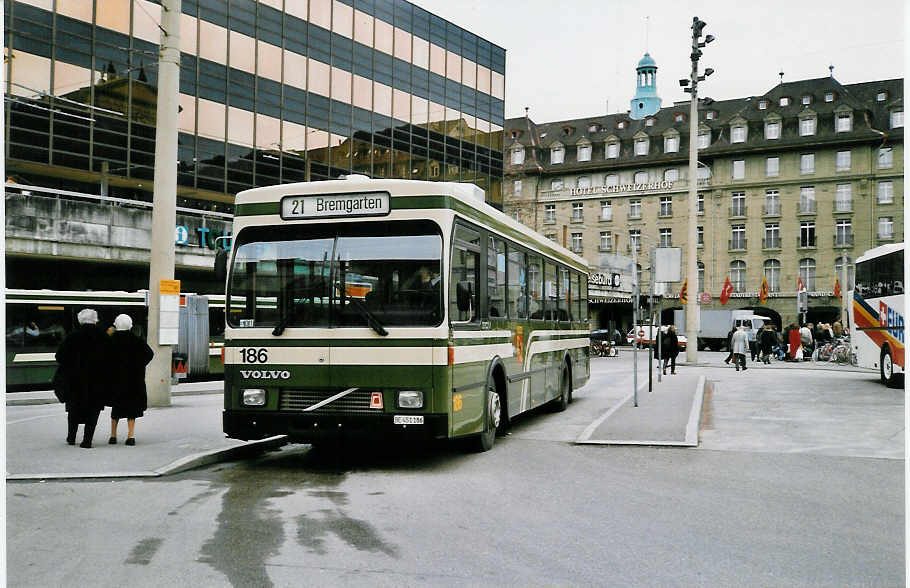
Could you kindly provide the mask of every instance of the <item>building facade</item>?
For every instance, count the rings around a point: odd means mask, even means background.
[[[182,0],[181,9],[178,138],[178,206],[230,213],[235,193],[256,186],[333,178],[353,172],[378,177],[473,182],[485,190],[491,203],[501,207],[502,129],[504,118],[505,50],[404,0]],[[150,202],[154,165],[160,4],[146,0],[5,0],[5,129],[7,182]]]
[[[640,256],[639,271],[642,292],[647,293],[649,281],[648,250],[652,247],[682,247],[685,275],[689,181],[698,181],[698,287],[689,279],[688,295],[698,295],[703,308],[755,308],[783,324],[797,320],[796,293],[799,278],[809,291],[809,321],[839,319],[841,300],[834,295],[836,277],[846,263],[848,284],[839,284],[843,292],[852,286],[854,260],[870,247],[903,239],[903,79],[842,85],[832,76],[780,84],[761,95],[722,101],[705,100],[698,105],[698,177],[689,177],[689,102],[680,102],[635,121],[628,112],[541,124],[522,117],[506,121],[505,212],[584,256],[600,273],[625,272],[621,286],[603,289],[591,302],[593,325],[629,326],[632,320],[629,254],[634,246]],[[725,279],[729,278],[735,289],[726,307],[718,301]],[[669,284],[667,306],[679,308],[678,284]],[[763,278],[768,281],[769,297],[764,303],[758,298]]]

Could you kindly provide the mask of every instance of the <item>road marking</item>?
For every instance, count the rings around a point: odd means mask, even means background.
[[[7,421],[7,426],[9,425],[21,423],[30,421],[44,418],[48,418],[62,415],[64,413],[50,413],[52,414],[47,414],[29,417],[28,418],[20,419],[12,421]]]

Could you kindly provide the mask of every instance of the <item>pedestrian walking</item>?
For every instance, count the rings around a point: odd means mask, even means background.
[[[745,327],[741,325],[733,334],[731,339],[732,345],[732,351],[734,355],[734,365],[736,366],[736,370],[739,371],[741,366],[743,371],[747,369],[745,361],[748,348],[749,347],[748,334],[745,330]]]
[[[727,358],[725,358],[724,363],[728,364],[733,358],[734,360],[734,355],[732,343],[732,338],[736,330],[735,326],[727,333],[727,347],[729,351]]]
[[[68,430],[66,440],[69,445],[74,445],[79,424],[84,424],[83,439],[79,447],[91,448],[98,417],[105,404],[109,388],[106,376],[106,370],[110,349],[110,341],[104,330],[97,325],[98,319],[97,311],[91,309],[84,309],[77,314],[78,327],[66,337],[56,352],[55,357],[63,373],[67,391],[65,401],[68,420]]]
[[[668,363],[671,365],[671,375],[675,375],[676,361],[679,351],[679,344],[675,326],[670,325],[665,333],[662,333],[661,352],[663,364],[662,372],[665,376]]]
[[[770,324],[766,324],[759,334],[759,343],[761,351],[760,359],[765,364],[770,364],[770,358],[772,354],[774,345],[777,343],[777,337],[775,332]]]
[[[128,434],[125,444],[129,446],[135,445],[135,420],[142,416],[147,407],[147,393],[145,383],[145,368],[154,356],[153,351],[143,340],[132,333],[132,318],[125,314],[117,315],[114,324],[115,331],[111,337],[113,348],[111,355],[110,383],[111,429],[109,444],[117,444],[117,428],[120,419],[127,418]]]

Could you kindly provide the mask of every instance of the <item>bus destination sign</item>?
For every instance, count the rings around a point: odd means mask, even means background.
[[[298,196],[289,196],[282,199],[281,204],[281,215],[283,219],[340,218],[374,216],[382,216],[390,214],[390,195],[386,192],[362,193]]]

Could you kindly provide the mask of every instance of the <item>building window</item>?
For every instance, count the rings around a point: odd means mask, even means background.
[[[639,184],[643,184],[648,182],[648,172],[644,171],[640,171],[635,173],[634,178],[634,183]]]
[[[779,122],[767,122],[765,125],[765,138],[770,140],[773,139],[780,139],[781,123]]]
[[[629,200],[629,212],[628,217],[631,219],[641,219],[641,199],[636,199],[634,200]]]
[[[835,232],[835,246],[850,246],[853,242],[852,227],[850,219],[839,219],[836,221]]]
[[[735,260],[730,263],[730,276],[734,291],[741,292],[745,290],[746,282],[746,263],[741,260]]]
[[[746,127],[743,125],[732,126],[731,133],[731,143],[741,143],[745,141],[746,137]]]
[[[815,191],[813,186],[800,187],[800,194],[799,213],[816,213],[816,208]]]
[[[561,178],[553,178],[551,181],[551,190],[562,190],[564,187],[564,180]]]
[[[698,282],[698,286],[699,292],[705,292],[705,266],[703,262],[699,261],[697,262]]]
[[[572,211],[571,222],[583,222],[584,209],[583,211],[584,206],[583,202],[572,202]]]
[[[659,201],[659,216],[665,217],[668,216],[672,216],[672,196],[660,196]]]
[[[560,164],[564,162],[565,149],[561,146],[551,148],[551,164]]]
[[[890,128],[900,128],[904,126],[903,119],[903,110],[895,110],[890,113]]]
[[[766,160],[766,177],[775,177],[779,176],[780,170],[780,161],[779,157],[768,157]]]
[[[612,202],[608,200],[600,201],[600,220],[605,221],[612,221]]]
[[[607,144],[606,151],[606,158],[617,158],[619,154],[619,143],[613,142]]]
[[[732,225],[731,230],[730,250],[741,250],[746,248],[746,240],[745,225]]]
[[[781,247],[780,238],[780,229],[778,223],[765,223],[765,234],[763,248],[768,249],[778,249]]]
[[[581,253],[583,248],[582,243],[582,233],[578,232],[571,233],[571,245],[572,251],[577,253]]]
[[[731,216],[746,216],[746,205],[745,192],[733,192],[731,195],[731,208],[730,212]]]
[[[514,180],[513,183],[513,195],[520,195],[521,192],[522,182],[521,180]]]
[[[588,130],[589,133],[595,133],[599,132],[601,128],[599,124],[594,123],[594,124],[589,125]]]
[[[660,228],[659,231],[659,247],[672,247],[672,228]]]
[[[808,291],[816,291],[816,264],[814,258],[802,258],[799,263],[799,275],[804,285]]]
[[[710,179],[711,175],[711,171],[709,167],[705,166],[698,166],[697,171],[697,180],[706,180]]]
[[[668,182],[676,182],[679,178],[679,168],[671,168],[664,171],[664,180]]]
[[[799,247],[816,247],[816,240],[815,221],[804,221],[800,223],[800,228]]]
[[[778,190],[767,190],[766,193],[764,214],[770,216],[780,216],[780,198]]]
[[[893,240],[893,226],[894,224],[892,216],[884,216],[878,218],[878,238],[882,240]]]
[[[697,197],[697,214],[702,215],[704,214],[704,203],[705,199],[704,194],[698,194]]]
[[[519,165],[523,164],[524,160],[525,152],[524,154],[524,149],[513,149],[511,153],[511,165]]]
[[[758,103],[758,108],[761,110],[766,110],[768,106],[768,101],[766,100],[760,100]]]
[[[612,231],[600,231],[600,251],[612,251]]]
[[[780,279],[781,265],[779,261],[775,259],[769,259],[764,262],[764,274],[768,284],[768,288],[769,292],[780,292]]]
[[[810,105],[812,101],[812,97],[809,95],[803,95],[801,99],[801,103],[804,105]]]
[[[679,136],[671,136],[665,138],[665,145],[664,149],[666,153],[674,153],[679,151]]]
[[[851,151],[847,150],[848,151],[838,151],[836,154],[836,171],[848,171],[851,167]]]
[[[705,118],[708,120],[714,120],[716,117],[716,112],[714,111],[707,111],[705,114]]]
[[[826,92],[824,96],[824,101],[827,102],[833,102],[835,97],[833,92]]]
[[[711,136],[710,132],[703,132],[698,134],[697,139],[697,143],[698,149],[709,148],[711,140]]]
[[[835,274],[841,281],[842,290],[851,290],[854,288],[855,280],[855,267],[852,260],[846,256],[842,256],[835,259]],[[843,278],[844,264],[846,264],[847,275],[845,281]]]
[[[814,159],[814,154],[801,154],[800,159],[800,174],[811,174],[815,172]]]
[[[744,179],[745,175],[745,160],[734,160],[732,168],[732,179]]]
[[[620,129],[624,129],[626,125],[625,121],[619,121],[617,124],[617,128]]]
[[[684,122],[685,120],[685,115],[681,113],[677,113],[674,118],[675,122]]]
[[[880,181],[877,186],[877,199],[879,204],[889,204],[893,203],[893,186],[892,181]]]
[[[546,204],[544,207],[544,223],[556,223],[556,204]]]
[[[605,178],[605,185],[610,186],[617,186],[619,182],[619,178],[618,174],[608,174]]]
[[[800,136],[811,136],[815,134],[816,124],[816,119],[812,117],[808,118],[804,118],[800,119],[799,126],[800,132]]]
[[[876,94],[876,100],[880,102],[887,100],[887,92],[883,91]]]
[[[577,180],[577,187],[582,189],[591,187],[591,176],[579,176]]]
[[[836,185],[835,212],[852,212],[852,195],[851,184],[847,183],[845,184],[840,184]]]
[[[630,229],[629,234],[629,246],[630,252],[633,247],[637,251],[641,251],[641,233],[640,229]]]
[[[697,226],[696,237],[697,235],[697,246],[704,246],[704,227],[702,226]]]
[[[836,121],[835,130],[837,132],[847,132],[851,131],[852,127],[852,115],[849,113],[843,112],[845,113],[837,113],[835,120]]]
[[[592,145],[582,145],[578,147],[578,161],[590,161],[592,153]]]
[[[879,148],[878,163],[878,168],[881,169],[887,168],[891,168],[893,164],[893,155],[892,148],[889,147]]]
[[[655,123],[655,119],[653,118],[647,118],[645,121],[645,125],[648,126],[653,126]]]
[[[779,105],[782,107],[789,106],[790,104],[790,98],[788,97],[781,97],[779,101]]]
[[[634,146],[636,155],[647,155],[649,148],[649,139],[645,138],[639,138],[635,139]]]

